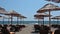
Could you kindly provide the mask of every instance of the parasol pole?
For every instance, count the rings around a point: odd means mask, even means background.
[[[4,24],[4,16],[3,18],[3,26]]]
[[[19,19],[17,15],[17,26],[18,24],[18,19]]]
[[[50,13],[51,13],[49,9],[49,27],[51,24],[51,20],[50,17],[51,19]]]
[[[9,23],[9,17],[8,19],[8,25]]]
[[[58,23],[58,18],[57,20],[57,25]]]
[[[23,19],[22,17],[21,22],[23,25]]]
[[[22,22],[22,18],[20,18],[20,26]]]
[[[53,20],[53,24],[52,25],[54,24],[54,18]]]
[[[11,17],[11,26],[12,24],[12,15]]]
[[[38,25],[39,23],[39,18],[38,20]]]
[[[19,19],[19,25],[21,22],[20,17]]]
[[[49,27],[51,25],[51,21],[50,10],[49,11]],[[49,3],[51,3],[50,0]]]
[[[39,18],[38,20],[38,25],[39,23]]]
[[[43,18],[43,26],[44,24],[44,16]]]
[[[59,20],[57,17],[57,26],[59,24],[58,20]]]
[[[24,24],[24,18],[22,18],[23,22],[23,26]]]

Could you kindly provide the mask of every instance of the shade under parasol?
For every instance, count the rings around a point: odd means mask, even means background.
[[[17,17],[18,20],[18,17],[22,14],[20,14],[13,10],[12,10],[8,13],[4,15],[8,15],[11,16],[11,25],[12,23],[12,18],[13,16]],[[17,21],[17,23],[18,23],[18,22]]]
[[[49,12],[49,17],[50,15],[49,20],[49,25],[51,25],[50,21],[51,22],[50,16],[51,18],[50,13],[52,11],[60,10],[60,7],[50,3],[49,3],[47,4],[36,12],[40,13],[45,12]]]

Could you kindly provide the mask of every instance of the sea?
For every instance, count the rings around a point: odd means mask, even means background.
[[[49,24],[49,22],[50,21],[43,21],[45,22],[41,21],[18,21],[18,24],[38,24],[36,23],[40,24],[44,23],[45,24]],[[2,23],[7,24],[11,24],[11,21],[0,21],[0,24],[4,24]],[[58,21],[51,21],[50,23],[53,24],[60,24],[60,21],[56,22]],[[17,24],[17,21],[12,21],[12,24]]]

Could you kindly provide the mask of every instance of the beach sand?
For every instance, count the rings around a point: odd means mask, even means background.
[[[15,33],[17,34],[31,34],[31,32],[32,32],[34,27],[32,26],[34,25],[26,25],[26,27],[21,30],[23,31],[17,32]]]
[[[31,25],[27,24],[29,25],[26,24],[26,27],[22,29],[23,30],[15,33],[18,34],[33,34],[30,32],[34,32],[34,25],[30,24]],[[51,31],[53,32],[58,28],[51,28]],[[48,27],[48,24],[47,25]]]

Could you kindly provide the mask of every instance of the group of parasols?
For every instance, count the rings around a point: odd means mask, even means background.
[[[44,6],[36,12],[38,13],[33,16],[38,19],[43,19],[44,20],[44,17],[49,17],[49,27],[51,24],[51,19],[55,19],[59,20],[60,18],[60,16],[58,16],[52,17],[51,13],[50,15],[51,11],[56,11],[60,10],[60,7],[51,3],[49,3],[45,5]],[[49,14],[45,13],[48,12],[49,12]],[[43,22],[42,26],[43,24],[44,26],[44,21]],[[52,0],[47,0],[50,1]],[[57,0],[56,2],[58,2]],[[38,22],[38,24],[39,24],[39,23]]]
[[[27,18],[26,17],[20,14],[13,10],[12,10],[9,12],[7,12],[4,8],[0,7],[0,14],[2,14],[0,16],[1,19],[2,17],[3,21],[3,26],[4,24],[4,19],[5,19],[9,19],[7,20],[11,19],[11,24],[10,22],[11,26],[13,22],[13,17],[17,17],[17,26],[19,24],[18,20],[21,19]],[[2,15],[3,15],[5,16],[1,16]],[[8,21],[8,22],[9,22],[10,21]]]

